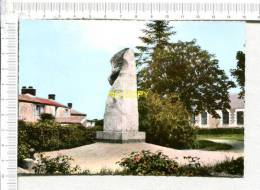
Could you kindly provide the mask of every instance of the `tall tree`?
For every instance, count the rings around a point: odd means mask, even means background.
[[[145,45],[141,46],[137,46],[136,48],[137,50],[135,54],[137,59],[138,73],[137,72],[138,87],[141,88],[140,83],[144,84],[147,79],[146,75],[150,72],[151,66],[152,63],[154,58],[155,52],[160,50],[161,51],[169,45],[171,44],[170,37],[176,33],[177,32],[173,31],[173,27],[169,25],[169,21],[155,20],[156,21],[149,22],[146,24],[146,28],[142,30],[144,34],[144,36],[139,37],[143,43]]]
[[[235,78],[236,78],[236,80],[238,84],[239,85],[241,90],[239,94],[240,98],[244,98],[245,92],[245,55],[242,51],[238,51],[236,55],[237,62],[237,66],[236,69],[232,69],[231,71],[231,75]]]
[[[143,43],[147,45],[141,50],[146,50],[140,53],[145,54],[145,58],[140,63],[147,66],[141,68],[138,77],[138,82],[139,88],[151,91],[166,96],[171,93],[177,93],[181,102],[183,103],[189,112],[197,114],[206,110],[215,117],[220,117],[215,110],[224,110],[230,108],[229,103],[229,97],[228,90],[236,85],[233,82],[229,80],[224,71],[219,68],[218,61],[213,55],[202,49],[197,45],[195,40],[190,42],[183,42],[179,41],[175,43],[170,41],[170,35],[175,34],[167,30],[166,29],[166,34],[162,35],[163,34],[158,35],[153,27],[154,27],[158,24],[154,21],[153,24],[147,25],[149,33],[142,37]],[[155,40],[156,36],[167,36],[167,43],[158,44],[151,46],[151,42],[159,42],[159,39]],[[172,27],[164,27],[170,30]],[[168,25],[170,23],[164,23]]]
[[[144,44],[144,46],[138,46],[136,47],[138,51],[136,52],[137,62],[138,65],[146,65],[151,63],[153,56],[155,50],[158,49],[164,48],[168,45],[170,44],[170,37],[176,33],[172,31],[173,27],[169,26],[169,22],[167,21],[155,20],[157,21],[150,22],[146,24],[146,28],[142,30],[144,34],[144,36],[139,37]]]

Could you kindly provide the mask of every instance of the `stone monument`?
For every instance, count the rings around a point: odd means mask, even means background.
[[[135,59],[134,54],[129,48],[125,48],[114,55],[111,60],[112,72],[108,80],[112,86],[110,90],[109,94],[107,98],[104,117],[104,122],[103,131],[98,131],[96,134],[96,138],[101,141],[114,142],[124,143],[125,142],[143,142],[145,139],[145,132],[138,132],[138,111],[137,90],[136,67]]]

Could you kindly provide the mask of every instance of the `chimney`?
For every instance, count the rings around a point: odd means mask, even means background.
[[[55,100],[55,94],[49,94],[48,97],[48,99]]]
[[[23,86],[21,90],[21,94],[30,94],[34,96],[36,95],[36,89],[35,89],[31,86],[30,85],[27,89],[26,86]]]
[[[72,103],[69,103],[67,104],[69,108],[72,108]]]

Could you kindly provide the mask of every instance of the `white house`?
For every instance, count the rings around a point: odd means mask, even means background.
[[[87,127],[87,118],[85,113],[82,113],[72,108],[72,103],[69,103],[66,105],[60,103],[55,100],[55,94],[49,94],[47,98],[36,97],[36,91],[37,90],[30,86],[28,88],[24,86],[21,90],[21,93],[18,98],[19,104],[19,120],[22,120],[28,122],[38,122],[39,119],[41,114],[44,113],[52,114],[57,122],[63,125],[72,124],[80,124],[86,127]]]
[[[245,106],[244,99],[240,99],[238,94],[230,94],[230,106],[231,108],[225,112],[220,111],[222,110],[217,110],[218,115],[219,113],[220,118],[217,119],[212,117],[213,116],[206,112],[200,114],[195,117],[195,125],[201,128],[211,128],[230,127],[244,127],[244,108]]]

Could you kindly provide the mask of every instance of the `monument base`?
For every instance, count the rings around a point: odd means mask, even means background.
[[[97,131],[96,134],[96,139],[99,141],[104,142],[119,143],[123,143],[140,142],[145,142],[145,132],[133,131],[118,132],[116,131]]]

